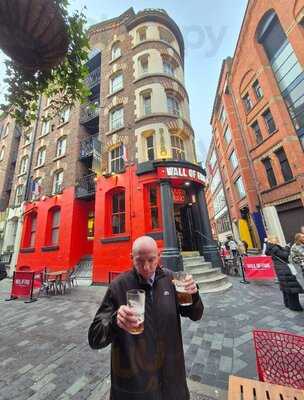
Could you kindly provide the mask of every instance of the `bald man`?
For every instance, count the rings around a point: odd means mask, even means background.
[[[156,243],[151,237],[143,236],[134,241],[132,251],[133,269],[122,274],[111,282],[106,294],[89,330],[88,337],[90,346],[94,349],[99,349],[105,347],[111,343],[111,389],[110,400],[186,400],[190,399],[186,378],[180,319],[180,315],[187,317],[194,321],[201,319],[203,312],[203,305],[196,284],[191,275],[187,278],[185,286],[187,292],[192,295],[192,305],[180,306],[177,300],[175,288],[172,282],[172,271],[159,267],[159,251]],[[135,335],[131,333],[134,328],[138,326],[138,321],[132,309],[126,305],[126,292],[131,289],[142,289],[146,292],[144,329],[143,334]]]

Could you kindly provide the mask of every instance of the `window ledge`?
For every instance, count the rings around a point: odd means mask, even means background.
[[[46,252],[55,251],[59,250],[59,245],[51,245],[47,246],[42,246],[41,249],[42,252]]]
[[[110,93],[106,96],[107,99],[112,97],[113,96],[114,96],[123,91],[124,89],[124,87],[123,87],[119,89],[114,92]]]
[[[20,253],[30,253],[35,252],[35,248],[31,247],[23,247],[25,248],[20,248]]]
[[[115,133],[125,129],[125,128],[124,124],[122,127],[106,132],[105,135],[111,135]]]
[[[145,44],[157,43],[161,43],[171,48],[178,57],[181,62],[182,62],[182,60],[181,56],[174,46],[173,46],[169,43],[160,39],[154,38],[156,39],[148,39],[144,41],[136,43],[132,48],[133,49],[134,49]]]
[[[112,59],[109,61],[109,65],[110,65],[118,60],[122,57],[122,54],[116,57],[117,58]]]
[[[268,140],[275,134],[280,130],[278,129],[274,130],[270,135],[270,132],[266,138],[263,138],[263,140],[257,144],[256,144],[250,149],[250,153],[251,152],[255,150],[260,146],[266,142]]]
[[[20,174],[17,175],[18,179],[19,178],[27,174],[27,170],[26,172],[24,172]]]
[[[33,143],[31,142],[24,144],[21,146],[21,149],[23,149],[27,147],[31,144]]]
[[[45,163],[42,164],[34,167],[33,170],[37,170],[45,166]]]
[[[296,178],[294,178],[290,179],[290,180],[274,186],[270,188],[260,192],[262,193],[260,194],[266,194],[272,191],[280,188],[291,183],[296,181]]]
[[[57,125],[57,129],[59,129],[63,127],[69,123],[71,121],[67,120],[69,121],[62,122],[61,124]]]
[[[114,237],[109,237],[100,239],[100,241],[102,244],[113,243],[128,241],[130,240],[130,236],[116,236],[118,237],[112,236]]]
[[[63,155],[53,158],[52,162],[53,161],[54,162],[59,160],[67,156],[65,155],[67,154],[63,154]]]
[[[46,133],[41,135],[37,137],[37,139],[41,139],[48,135],[50,132],[48,132]]]

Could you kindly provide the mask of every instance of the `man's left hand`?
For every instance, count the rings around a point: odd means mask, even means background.
[[[192,275],[187,275],[183,283],[184,283],[185,290],[190,294],[194,294],[198,292],[197,286],[194,280],[193,279]]]

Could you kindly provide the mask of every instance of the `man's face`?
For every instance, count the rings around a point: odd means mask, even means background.
[[[150,246],[145,246],[135,252],[132,256],[134,266],[140,275],[146,280],[147,280],[152,277],[158,265],[159,259],[158,250],[154,248],[148,247]]]

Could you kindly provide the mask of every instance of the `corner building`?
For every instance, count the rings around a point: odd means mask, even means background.
[[[219,162],[226,171],[226,192],[233,221],[246,217],[250,236],[253,243],[257,245],[264,238],[263,226],[268,234],[277,235],[282,243],[291,241],[304,223],[304,187],[303,183],[304,163],[303,151],[304,147],[304,50],[303,46],[304,32],[304,0],[278,1],[270,0],[253,1],[249,0],[233,59],[226,59],[223,66],[212,118],[212,123],[215,141],[217,143]],[[247,228],[238,226],[241,239],[246,233]]]
[[[198,251],[208,260],[216,262],[217,258],[216,248],[212,243],[204,191],[205,178],[203,169],[197,163],[194,145],[194,135],[189,116],[189,100],[184,81],[184,42],[179,28],[163,9],[146,9],[135,14],[132,8],[117,18],[100,23],[89,29],[90,42],[93,49],[88,64],[90,74],[87,81],[92,93],[87,104],[70,111],[69,118],[71,140],[65,146],[70,146],[69,159],[64,161],[64,167],[60,156],[44,179],[49,188],[47,193],[36,191],[37,197],[25,203],[24,221],[18,267],[29,265],[37,269],[43,266],[53,269],[71,268],[80,263],[85,263],[94,283],[108,282],[115,273],[129,269],[131,265],[130,253],[133,240],[144,234],[154,237],[162,250],[162,264],[174,270],[182,262],[181,251]]]

